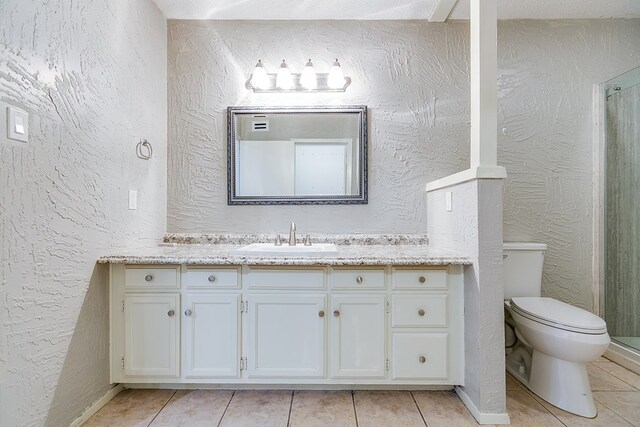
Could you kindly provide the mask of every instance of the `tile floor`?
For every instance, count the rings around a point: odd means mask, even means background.
[[[477,424],[453,391],[294,391],[280,390],[262,391],[240,390],[144,390],[126,389],[120,393],[88,421],[84,426],[172,426],[283,426],[379,427],[386,426],[473,426]],[[511,376],[507,375],[507,407],[513,426],[640,426],[640,376],[602,358],[588,367],[599,415],[594,419],[585,419],[565,412],[543,401],[529,392]]]

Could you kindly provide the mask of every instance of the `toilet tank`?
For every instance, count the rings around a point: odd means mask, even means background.
[[[504,242],[503,248],[504,290],[504,299],[508,300],[514,297],[532,297],[541,296],[541,284],[544,255],[547,247],[546,244],[536,243],[526,243]]]

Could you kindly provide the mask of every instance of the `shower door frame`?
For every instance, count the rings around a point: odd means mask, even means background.
[[[606,124],[606,82],[593,85],[593,154],[592,158],[593,164],[593,225],[592,232],[593,236],[592,263],[592,290],[594,311],[599,317],[605,318],[606,280],[605,276],[606,270],[606,234],[605,225],[606,215],[605,211],[606,205],[606,137],[607,133]],[[635,351],[613,341],[603,356],[640,375],[640,350]]]

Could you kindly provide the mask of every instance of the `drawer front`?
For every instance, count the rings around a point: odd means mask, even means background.
[[[354,289],[358,288],[369,289],[385,289],[385,270],[381,268],[379,269],[334,269],[331,274],[332,287],[338,289]]]
[[[442,380],[448,378],[448,333],[408,333],[401,332],[392,334],[392,379],[427,379]]]
[[[246,276],[249,289],[324,289],[324,269],[292,269],[250,268]]]
[[[186,288],[191,289],[236,289],[240,287],[239,272],[239,268],[235,267],[229,268],[211,268],[195,266],[187,268],[183,276],[183,282]]]
[[[392,273],[393,279],[393,289],[447,289],[447,274],[446,269],[410,269],[394,268]]]
[[[125,266],[125,288],[138,290],[145,289],[179,289],[179,267],[175,266],[159,266],[149,267]]]
[[[428,295],[423,294],[419,295],[394,295],[392,298],[392,327],[444,327],[448,326],[448,296],[445,294],[438,294]]]

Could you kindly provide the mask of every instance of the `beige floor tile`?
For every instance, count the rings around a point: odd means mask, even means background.
[[[162,426],[171,427],[186,426],[190,427],[209,426],[217,426],[224,413],[233,394],[233,391],[225,390],[178,390],[158,415],[151,425],[153,427],[158,427]]]
[[[632,425],[596,400],[595,403],[598,411],[598,415],[592,419],[581,417],[570,413],[556,407],[537,396],[532,394],[532,396],[564,424],[568,427],[628,427]]]
[[[478,424],[458,397],[454,391],[443,391],[439,392],[431,391],[413,391],[412,394],[426,422],[429,427],[470,426],[477,426]]]
[[[635,388],[640,390],[640,375],[637,374],[621,366],[614,363],[614,362],[607,361],[605,362],[597,362],[596,367],[597,367],[609,373],[628,384]]]
[[[635,388],[600,368],[598,364],[589,364],[588,369],[592,391],[631,391],[636,390]]]
[[[292,391],[284,390],[243,390],[241,391],[236,391],[232,399],[222,420],[221,426],[227,426],[240,427],[245,426],[250,427],[259,426],[263,427],[274,426],[282,427],[287,425],[291,403]]]
[[[356,426],[356,422],[352,396],[351,391],[295,391],[291,408],[290,421],[290,426],[317,427],[329,426],[336,427],[343,426],[345,427]]]
[[[410,393],[405,391],[356,391],[354,395],[356,410],[356,414],[359,427],[377,427],[400,426],[406,427],[417,426],[425,426],[423,419]]]
[[[507,371],[506,376],[506,390],[508,391],[525,390],[525,387],[515,378],[509,373]]]
[[[533,426],[540,427],[544,427],[563,426],[563,424],[548,411],[526,391],[511,391],[507,393],[507,409],[511,422],[511,426],[516,427],[529,427]]]
[[[155,390],[133,389],[125,389],[116,396],[82,426],[86,427],[109,426],[127,427],[140,426],[148,426],[153,419],[172,396],[176,390]]]
[[[640,426],[640,392],[594,392],[594,398],[598,401],[633,425],[636,426]]]

